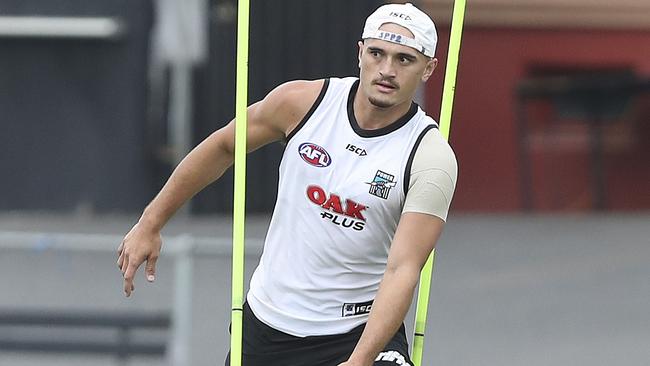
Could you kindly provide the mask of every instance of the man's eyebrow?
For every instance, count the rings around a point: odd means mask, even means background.
[[[413,61],[417,60],[417,56],[411,53],[399,52],[398,54],[397,52],[397,57],[404,58],[408,59],[409,61]],[[386,53],[385,50],[379,47],[373,46],[368,46],[368,50],[372,52]]]
[[[398,57],[402,57],[408,59],[409,61],[413,61],[417,60],[417,57],[415,55],[407,53],[398,53]]]

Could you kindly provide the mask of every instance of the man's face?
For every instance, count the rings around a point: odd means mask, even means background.
[[[367,39],[359,44],[360,88],[373,106],[381,108],[388,108],[412,100],[414,96],[419,83],[428,80],[437,64],[437,59],[430,59],[414,49],[410,47],[386,41],[374,39]],[[413,34],[407,28],[391,23],[381,25],[380,29],[413,38]]]

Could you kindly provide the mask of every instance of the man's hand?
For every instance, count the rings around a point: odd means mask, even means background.
[[[162,240],[159,231],[151,230],[146,228],[138,222],[127,234],[118,248],[118,256],[117,265],[123,274],[124,282],[124,292],[128,298],[134,290],[134,277],[140,265],[146,260],[145,274],[147,281],[152,282],[155,280],[155,266],[161,250]]]

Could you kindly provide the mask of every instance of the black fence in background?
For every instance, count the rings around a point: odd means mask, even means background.
[[[125,36],[115,40],[26,39],[0,38],[0,165],[2,169],[0,184],[0,210],[94,211],[99,212],[139,212],[161,187],[173,167],[159,156],[164,147],[165,120],[151,122],[148,117],[147,69],[154,9],[152,0],[0,0],[0,15],[89,16],[108,16],[122,18],[128,27]],[[380,5],[381,1],[315,0],[252,0],[251,4],[249,97],[251,102],[259,100],[275,86],[286,80],[357,75],[357,42],[367,15]],[[216,130],[234,116],[235,82],[236,0],[211,0],[209,5],[210,29],[209,62],[198,68],[194,75],[194,145]],[[276,197],[277,169],[283,147],[278,144],[263,148],[250,156],[248,164],[248,192],[247,207],[249,212],[269,212],[272,208]],[[221,181],[208,188],[193,200],[193,213],[230,212],[232,205],[232,175],[229,171]]]
[[[0,351],[15,352],[40,352],[64,354],[92,354],[113,356],[123,364],[130,357],[141,356],[163,358],[167,351],[167,341],[171,320],[168,313],[120,313],[101,311],[92,312],[75,310],[65,311],[14,310],[0,309]],[[139,331],[149,331],[147,340],[135,339],[134,334]],[[108,335],[106,330],[111,331]]]
[[[149,35],[153,22],[151,2],[147,0],[0,0],[0,16],[92,16],[121,18],[129,27],[124,37],[112,40],[90,40],[51,38],[0,38],[0,175],[0,210],[55,210],[68,211],[86,207],[104,211],[127,211],[139,209],[151,197],[152,178],[144,129]]]

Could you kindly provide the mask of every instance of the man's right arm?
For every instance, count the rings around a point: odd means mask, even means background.
[[[140,264],[147,260],[145,273],[149,281],[153,281],[155,273],[155,264],[160,252],[161,244],[160,232],[163,227],[180,207],[193,196],[221,176],[233,164],[235,135],[235,119],[228,124],[210,135],[187,155],[176,168],[162,189],[145,209],[139,221],[126,236],[118,248],[118,265],[124,276],[124,291],[128,297],[133,290],[133,278]],[[280,140],[287,136],[307,113],[321,91],[323,80],[315,81],[295,81],[283,84],[272,91],[261,101],[248,107],[247,138],[247,149],[249,153],[269,143]]]

